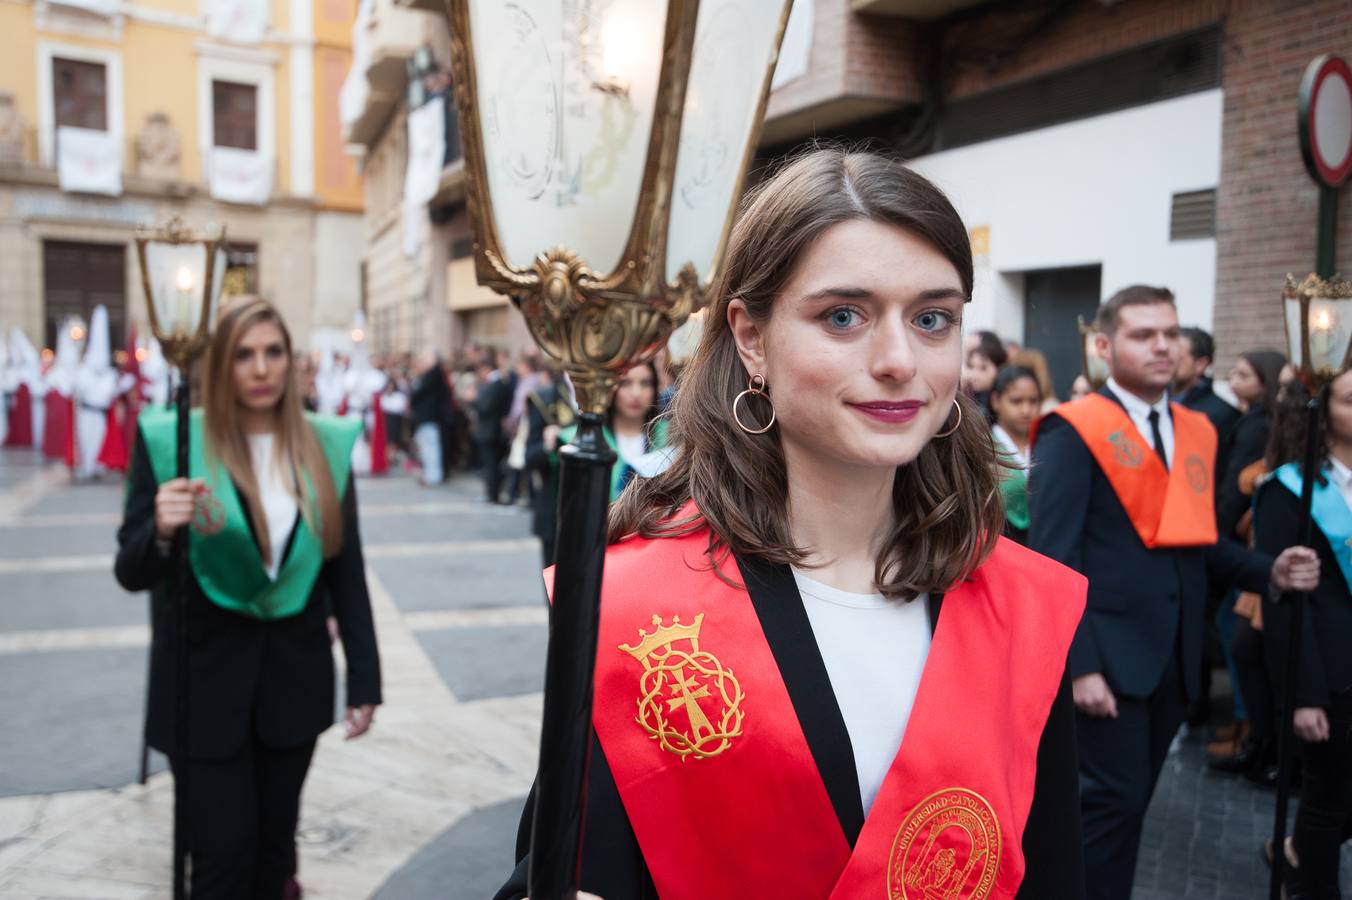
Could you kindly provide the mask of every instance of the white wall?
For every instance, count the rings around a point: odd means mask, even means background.
[[[1023,271],[1100,263],[1104,298],[1132,283],[1163,285],[1175,291],[1182,322],[1211,327],[1216,267],[1214,238],[1173,242],[1168,237],[1172,194],[1216,187],[1219,180],[1223,99],[1219,89],[917,158],[910,163],[948,193],[969,228],[989,226],[989,260],[977,259],[977,281],[966,327],[992,329],[1007,337],[1023,340]]]
[[[327,327],[340,329],[344,333],[350,330],[353,317],[360,306],[360,267],[365,247],[365,233],[361,214],[330,211],[322,211],[316,214],[315,226],[314,279],[315,289],[312,319],[314,332]]]

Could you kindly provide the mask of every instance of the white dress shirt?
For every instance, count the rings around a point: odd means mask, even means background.
[[[266,569],[269,580],[276,581],[282,562],[282,558],[294,527],[299,510],[297,505],[282,479],[282,470],[274,453],[274,436],[270,433],[248,435],[254,473],[256,478],[263,515],[267,524],[270,547],[270,563]]]
[[[1159,412],[1159,428],[1169,467],[1172,468],[1174,449],[1174,431],[1167,392],[1154,404],[1150,404],[1131,393],[1117,383],[1113,378],[1109,377],[1106,385],[1120,401],[1143,439],[1146,447],[1154,451],[1154,439],[1149,417],[1151,410]]]

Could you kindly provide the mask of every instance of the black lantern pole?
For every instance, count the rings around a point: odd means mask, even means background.
[[[176,478],[188,478],[190,474],[190,387],[192,366],[206,348],[215,305],[224,272],[224,228],[209,237],[191,233],[177,217],[155,232],[139,232],[136,241],[151,330],[179,375],[173,401],[176,409]],[[190,710],[188,593],[191,582],[188,526],[178,528],[173,540],[174,574],[169,606],[169,627],[173,642],[172,671],[173,723],[171,762],[174,780],[173,879],[173,900],[186,900],[189,845],[189,800],[191,788],[188,763]]]
[[[729,4],[686,0],[618,0],[581,17],[571,0],[540,0],[527,12],[498,0],[448,0],[452,69],[465,163],[465,189],[478,282],[511,298],[542,350],[561,362],[578,395],[578,431],[571,445],[561,450],[560,508],[529,878],[532,900],[571,900],[578,890],[587,765],[592,744],[592,698],[611,468],[616,457],[602,435],[603,418],[616,381],[627,369],[654,358],[670,334],[700,307],[718,266],[757,137],[792,0]],[[630,134],[616,139],[615,121],[629,122]]]

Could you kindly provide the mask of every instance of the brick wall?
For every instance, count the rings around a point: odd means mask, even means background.
[[[1218,194],[1217,279],[1214,328],[1221,371],[1239,352],[1254,347],[1282,345],[1284,333],[1278,297],[1286,272],[1305,275],[1315,266],[1318,189],[1306,173],[1300,154],[1297,132],[1298,87],[1306,64],[1314,57],[1328,51],[1352,56],[1352,5],[1343,0],[1304,2],[1254,1],[1234,4],[1226,22],[1222,167]],[[1340,231],[1335,262],[1340,271],[1352,274],[1352,189],[1343,188],[1340,199]]]
[[[921,97],[915,69],[916,48],[920,29],[913,23],[902,19],[858,15],[851,12],[849,0],[814,0],[812,39],[808,71],[771,94],[767,109],[767,123],[846,98],[881,103],[873,112],[919,101]]]

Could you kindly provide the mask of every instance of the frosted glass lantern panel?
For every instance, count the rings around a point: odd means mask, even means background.
[[[711,279],[744,167],[761,97],[773,72],[782,26],[790,4],[787,0],[703,0],[700,6],[674,182],[665,278],[671,282],[686,263],[692,264],[704,285]]]
[[[1291,365],[1298,371],[1305,371],[1305,361],[1303,356],[1301,323],[1302,313],[1302,304],[1298,298],[1284,297],[1283,304],[1286,332],[1288,344],[1287,354]]]
[[[1311,370],[1331,375],[1340,371],[1346,358],[1349,344],[1352,340],[1352,300],[1321,298],[1310,299],[1308,310],[1308,338]]]
[[[1096,340],[1097,332],[1089,332],[1084,338],[1085,375],[1092,385],[1099,386],[1105,384],[1110,374],[1107,361],[1099,352]]]
[[[480,117],[491,205],[504,254],[511,265],[526,268],[538,253],[563,244],[594,269],[605,274],[617,267],[630,232],[641,191],[658,86],[666,21],[666,4],[645,0],[471,0],[469,5]]]
[[[197,243],[174,244],[151,241],[146,247],[146,264],[159,326],[165,335],[187,336],[196,332],[201,318],[207,253],[204,245]],[[219,277],[213,271],[213,282]],[[220,268],[223,277],[223,261]]]

